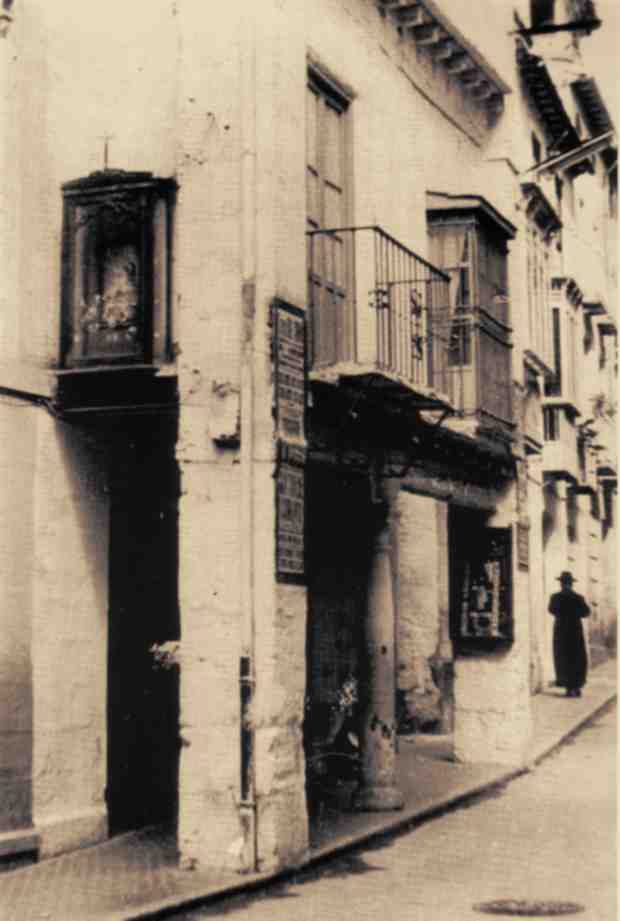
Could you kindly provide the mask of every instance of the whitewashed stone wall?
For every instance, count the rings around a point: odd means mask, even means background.
[[[37,409],[5,397],[0,399],[0,440],[3,446],[0,467],[0,560],[2,571],[0,582],[0,774],[3,783],[0,801],[0,834],[30,827],[32,818],[31,774],[32,770],[32,615],[30,602],[32,587],[30,568],[23,561],[32,559],[34,542],[33,503]]]
[[[97,443],[70,426],[60,424],[43,410],[38,410],[35,460],[34,527],[32,557],[32,677],[33,733],[32,781],[34,825],[40,836],[40,854],[47,856],[104,838],[108,832],[105,800],[107,744],[106,725],[109,507],[104,458]]]
[[[433,677],[432,666],[438,664],[441,640],[445,632],[442,615],[447,616],[446,606],[442,595],[447,593],[447,553],[444,553],[446,534],[441,531],[439,514],[446,511],[445,505],[432,498],[401,491],[398,498],[396,518],[398,530],[397,657],[397,686],[402,696],[401,728],[417,730],[441,729],[443,710],[440,688]]]
[[[528,573],[517,567],[516,552],[513,552],[513,587],[514,641],[507,650],[459,657],[455,660],[455,708],[454,753],[457,760],[468,762],[485,762],[518,765],[526,761],[532,730],[532,721],[530,687],[530,606]],[[490,526],[513,527],[513,547],[516,547],[516,491],[513,483],[499,502],[497,512],[487,521]]]
[[[270,311],[276,294],[298,304],[305,300],[303,201],[304,160],[299,131],[303,129],[303,108],[288,119],[282,110],[293,73],[304,92],[305,51],[302,34],[289,52],[285,27],[274,28],[276,6],[250,12],[236,7],[218,13],[218,28],[205,55],[203,3],[185,2],[180,12],[184,47],[179,98],[177,281],[181,430],[177,453],[184,483],[180,511],[180,594],[183,660],[181,676],[182,749],[180,785],[179,845],[184,863],[247,869],[276,867],[297,860],[307,847],[302,730],[305,683],[305,590],[275,583],[275,470]],[[250,714],[254,748],[250,802],[241,807],[239,660],[248,655],[256,685]],[[223,419],[231,416],[241,434],[241,450],[222,451],[213,446]],[[217,402],[225,384],[228,410]],[[205,692],[212,697],[212,709],[201,706]]]
[[[178,75],[177,150],[175,169],[180,188],[176,212],[175,263],[176,339],[179,345],[178,375],[181,406],[177,454],[181,477],[181,497],[179,505],[179,597],[182,651],[180,694],[181,752],[179,774],[178,844],[183,866],[212,865],[240,869],[245,854],[240,814],[240,710],[239,665],[241,653],[240,503],[242,475],[236,450],[220,450],[213,441],[225,417],[232,436],[239,423],[239,360],[241,340],[241,281],[239,259],[240,172],[239,97],[239,60],[238,17],[223,15],[206,55],[196,3],[187,3],[178,9],[178,26],[185,47]],[[228,82],[228,93],[220,90]]]

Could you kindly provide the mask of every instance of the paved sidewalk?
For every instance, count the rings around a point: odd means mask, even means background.
[[[136,921],[153,917],[169,908],[206,902],[252,887],[257,887],[274,878],[273,874],[242,875],[178,870],[173,837],[160,829],[148,829],[114,838],[105,843],[0,875],[0,918],[5,921]],[[417,737],[401,740],[399,767],[406,804],[402,812],[378,814],[326,814],[321,825],[313,829],[308,865],[384,833],[413,826],[523,772],[495,765],[463,765],[451,761],[451,740],[447,737]],[[533,766],[617,696],[616,663],[611,661],[592,671],[583,698],[567,700],[555,687],[534,698],[535,735],[529,764]]]

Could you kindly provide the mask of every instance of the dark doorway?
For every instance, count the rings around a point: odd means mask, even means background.
[[[354,789],[359,758],[355,745],[351,745],[351,736],[356,737],[359,708],[353,699],[360,693],[364,675],[363,647],[370,540],[369,517],[369,490],[367,478],[341,475],[330,469],[312,468],[307,475],[307,496],[308,612],[306,654],[307,672],[307,690],[304,732],[308,805],[311,817],[326,803],[337,804]]]
[[[180,638],[177,586],[178,558],[178,511],[179,477],[175,458],[176,422],[172,417],[152,418],[135,417],[114,427],[110,434],[109,652],[108,665],[108,773],[107,796],[111,834],[151,824],[173,821],[176,815],[178,774],[179,731],[178,668],[156,668],[151,646]]]

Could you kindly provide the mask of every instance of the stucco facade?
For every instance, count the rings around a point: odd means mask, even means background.
[[[548,298],[528,285],[528,201],[523,176],[531,167],[531,132],[545,130],[521,82],[511,19],[501,7],[475,29],[465,4],[412,4],[350,0],[279,0],[218,8],[216,30],[200,0],[158,0],[130,8],[116,0],[81,17],[72,1],[15,0],[3,21],[0,60],[5,89],[0,110],[3,271],[0,311],[0,428],[3,434],[0,541],[6,571],[1,585],[0,845],[4,854],[35,847],[43,858],[152,820],[175,823],[181,864],[249,870],[293,865],[307,852],[313,813],[312,770],[346,709],[337,695],[353,679],[361,775],[350,808],[395,809],[400,803],[394,779],[398,731],[453,731],[455,759],[522,764],[531,732],[530,697],[553,678],[546,598],[558,570],[573,567],[593,601],[592,635],[601,656],[615,629],[613,414],[599,402],[601,446],[588,483],[579,480],[575,413],[562,416],[575,477],[555,476],[541,420],[546,381],[553,372],[551,277],[565,278],[556,227],[534,243],[549,261]],[[71,367],[63,356],[68,250],[73,244],[63,212],[73,180],[85,180],[81,195],[122,196],[126,188],[167,180],[174,191],[166,253],[145,249],[154,275],[164,273],[165,337],[143,364]],[[454,320],[409,340],[376,319],[398,285],[408,285],[401,327],[431,308],[426,290],[454,291],[453,263],[434,264],[438,235],[465,219],[479,247],[500,239],[493,257],[508,280],[490,306],[494,363],[476,358],[477,391],[454,355]],[[373,247],[352,236],[342,290],[354,331],[346,362],[322,362],[309,278],[323,285],[306,230],[318,234],[336,226],[371,231],[421,275],[371,280]],[[595,388],[579,397],[581,409],[613,385],[614,291],[608,252],[614,221],[608,214],[594,266],[595,347],[581,355]],[[473,565],[471,534],[489,539],[495,596],[510,625],[488,645],[463,642],[464,573]],[[283,423],[280,317],[305,328],[302,399],[293,436]],[[298,572],[282,576],[282,533],[290,483],[297,485]],[[388,334],[427,378],[387,369],[380,338]],[[309,82],[326,127],[313,152],[308,107]],[[591,177],[603,209],[607,200],[599,159]],[[499,421],[482,404],[489,395],[510,407]],[[582,218],[580,232],[591,242],[596,214]],[[581,321],[582,298],[560,308]],[[311,197],[314,174],[323,182],[320,207]],[[143,784],[148,756],[162,762]],[[484,271],[471,262],[472,280],[482,288]],[[570,501],[581,523],[568,529]]]

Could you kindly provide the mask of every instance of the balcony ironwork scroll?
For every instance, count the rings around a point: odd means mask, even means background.
[[[377,226],[366,226],[316,230],[309,233],[310,366],[316,370],[340,364],[355,363],[396,378],[415,391],[432,390],[448,397],[452,378],[448,368],[449,302],[449,276],[436,268]]]

